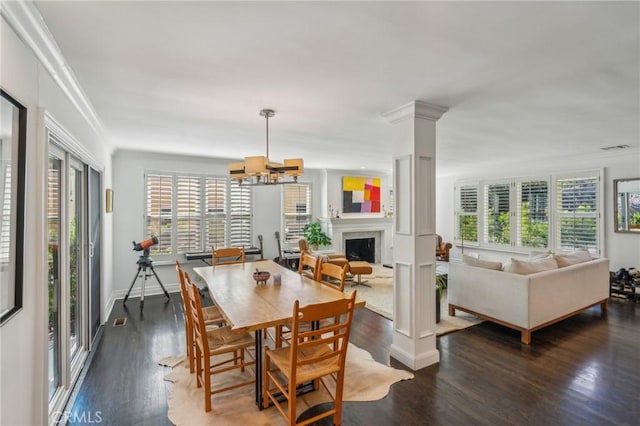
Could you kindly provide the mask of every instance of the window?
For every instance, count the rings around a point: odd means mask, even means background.
[[[459,241],[464,241],[477,242],[478,228],[478,186],[461,186],[456,188],[457,198],[456,212],[457,226],[456,225],[457,232],[456,239]]]
[[[146,227],[148,236],[154,236],[158,238],[159,243],[153,247],[152,252],[159,255],[168,254],[172,254],[173,207],[173,176],[166,174],[149,174],[146,179],[147,183],[146,193],[147,195],[147,218]]]
[[[180,253],[199,251],[202,246],[202,215],[201,178],[192,176],[177,176],[177,201],[176,205],[177,209],[177,228],[176,232],[177,246],[177,252]]]
[[[584,177],[564,178],[556,180],[556,211],[557,217],[555,234],[557,250],[570,251],[580,248],[588,249],[592,254],[599,254],[599,185],[599,176],[586,176]]]
[[[156,236],[160,242],[151,248],[154,255],[164,255],[183,254],[188,252],[209,251],[212,247],[235,246],[251,246],[252,224],[252,215],[251,188],[238,185],[235,181],[230,183],[228,178],[224,177],[149,172],[146,176],[146,199],[147,237]]]
[[[510,184],[504,183],[484,184],[484,217],[483,242],[488,244],[499,245],[510,245]]]
[[[516,225],[516,241],[515,245],[520,247],[545,248],[548,246],[549,213],[548,208],[549,193],[548,188],[548,182],[543,180],[516,182],[516,218],[518,219]]]
[[[240,185],[236,180],[231,180],[230,203],[230,236],[229,245],[233,247],[251,246],[251,188],[249,187]]]
[[[227,225],[227,178],[206,177],[205,199],[206,241],[205,247],[222,247],[226,246]]]
[[[594,256],[600,254],[600,231],[602,227],[600,211],[600,171],[584,173],[576,178],[557,175],[532,179],[515,179],[492,181],[456,185],[456,213],[457,241],[472,242],[483,248],[498,248],[507,246],[524,249],[539,248],[547,248],[557,252],[570,251],[579,248],[588,248]],[[478,215],[478,200],[482,200],[481,215]],[[479,242],[477,236],[480,229],[481,237]],[[555,203],[551,202],[555,198]]]
[[[284,242],[296,242],[303,237],[303,230],[306,225],[311,222],[312,217],[311,198],[311,184],[303,183],[298,184],[291,184],[283,185],[283,210]]]

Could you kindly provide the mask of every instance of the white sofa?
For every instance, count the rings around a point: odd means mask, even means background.
[[[523,275],[467,265],[460,263],[451,263],[449,267],[448,288],[449,316],[455,316],[455,310],[461,310],[493,322],[521,331],[521,342],[529,345],[531,341],[531,332],[576,314],[583,310],[599,304],[602,311],[606,311],[609,294],[609,259],[596,259],[581,263],[527,275]]]

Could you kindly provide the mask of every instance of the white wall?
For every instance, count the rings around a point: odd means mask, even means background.
[[[640,177],[640,156],[636,149],[629,152],[595,154],[578,158],[561,158],[541,164],[533,164],[526,161],[520,164],[507,164],[499,170],[471,170],[464,175],[438,177],[437,204],[437,220],[438,230],[447,241],[453,241],[454,229],[454,203],[453,186],[456,181],[467,179],[483,179],[487,178],[528,176],[543,173],[554,173],[587,170],[604,169],[604,189],[603,198],[605,207],[604,236],[604,256],[610,258],[610,270],[616,270],[623,267],[638,267],[640,256],[640,234],[619,233],[614,232],[613,217],[613,179]],[[503,261],[511,257],[526,258],[527,255],[513,253],[482,250],[465,247],[465,253],[472,252],[480,253],[484,259]],[[455,258],[460,258],[460,248],[455,246],[451,254]]]
[[[43,108],[79,141],[83,144],[95,159],[105,167],[104,185],[108,185],[110,162],[108,149],[103,146],[102,139],[92,131],[28,48],[17,37],[3,17],[0,27],[1,35],[0,63],[1,67],[1,84],[3,88],[28,108],[26,167],[26,209],[24,246],[26,263],[24,271],[23,284],[24,309],[0,328],[0,425],[25,425],[46,424],[48,415],[48,390],[47,370],[48,348],[48,310],[45,208],[46,190],[47,146],[42,139],[43,131],[38,108]],[[103,248],[109,247],[111,231],[106,218],[103,229]],[[112,269],[110,255],[103,250],[103,263],[105,271]],[[104,274],[105,289],[109,288],[109,274]]]

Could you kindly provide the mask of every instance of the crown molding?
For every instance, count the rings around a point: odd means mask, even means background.
[[[423,101],[415,100],[404,105],[383,113],[382,115],[389,123],[394,124],[412,118],[426,119],[436,121],[441,118],[443,114],[449,110],[450,108],[428,103]]]
[[[96,113],[88,97],[80,85],[71,67],[66,61],[60,49],[36,7],[32,1],[2,1],[0,12],[17,35],[33,52],[38,60],[96,134],[104,136],[105,132],[101,122]]]

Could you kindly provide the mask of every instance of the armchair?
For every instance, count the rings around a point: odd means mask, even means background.
[[[342,267],[349,262],[345,255],[341,254],[324,254],[323,252],[322,256],[324,256],[327,262],[337,265]],[[314,253],[310,248],[308,242],[305,238],[301,238],[298,242],[301,253],[306,252],[312,254],[317,255],[320,253]]]
[[[452,244],[447,242],[443,242],[441,236],[435,233],[436,240],[435,253],[436,259],[448,262],[449,260],[449,251],[452,247]]]

